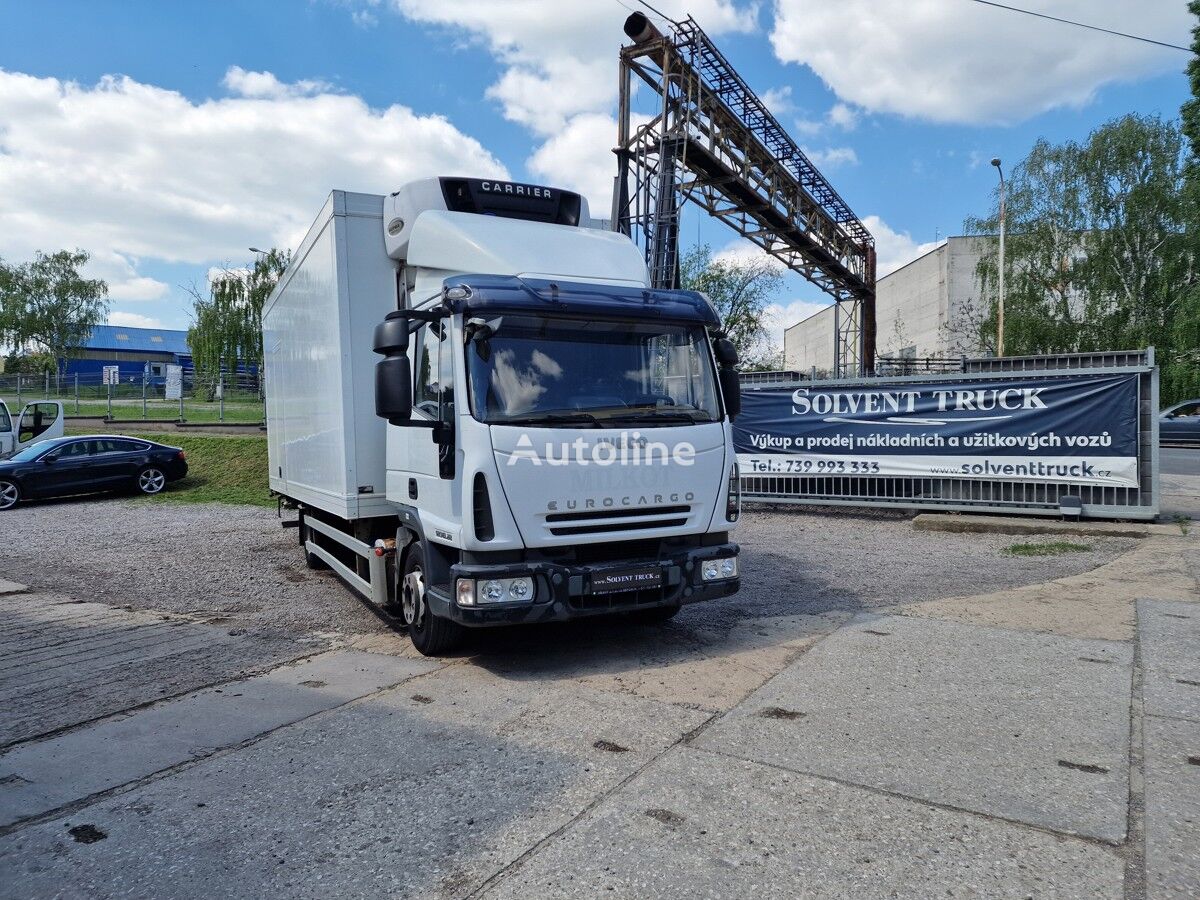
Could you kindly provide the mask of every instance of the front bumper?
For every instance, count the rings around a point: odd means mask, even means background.
[[[740,577],[706,582],[701,580],[700,563],[704,560],[738,555],[739,547],[734,542],[682,551],[657,559],[568,565],[544,562],[527,562],[497,565],[452,565],[451,570],[451,587],[457,578],[472,578],[477,580],[500,579],[531,575],[536,585],[534,602],[494,604],[461,608],[449,597],[433,589],[427,590],[427,600],[433,613],[471,627],[482,627],[560,621],[614,613],[685,605],[734,594],[740,587]],[[591,587],[592,576],[600,573],[656,565],[663,568],[662,583],[659,587],[610,593],[593,593]]]

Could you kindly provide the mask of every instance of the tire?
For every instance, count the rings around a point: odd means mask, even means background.
[[[144,495],[152,496],[160,493],[166,488],[167,478],[162,469],[155,466],[146,466],[139,472],[134,482],[137,490]]]
[[[19,487],[16,482],[8,480],[0,480],[0,511],[4,511],[15,507],[20,501],[21,497]]]
[[[405,624],[412,643],[421,654],[427,656],[437,656],[451,651],[463,641],[465,629],[457,623],[431,614],[425,599],[424,562],[424,546],[420,543],[414,543],[406,555],[402,575],[396,590],[400,616]]]
[[[636,611],[629,614],[631,619],[638,624],[653,625],[666,623],[675,617],[681,611],[681,606],[666,606]]]

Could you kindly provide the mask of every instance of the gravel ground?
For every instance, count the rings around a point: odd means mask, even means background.
[[[150,504],[132,498],[32,504],[4,514],[0,574],[34,587],[119,606],[193,615],[207,622],[281,636],[381,634],[388,627],[331,574],[306,570],[294,530],[282,529],[274,511],[242,506]],[[1008,557],[1000,551],[1015,542],[1053,539],[913,531],[908,518],[896,513],[863,514],[834,510],[748,509],[734,537],[742,546],[743,588],[735,597],[686,609],[679,622],[711,629],[732,626],[743,620],[793,615],[883,610],[900,603],[980,593],[1082,573],[1112,560],[1136,542],[1129,538],[1078,538],[1092,550],[1053,557]]]

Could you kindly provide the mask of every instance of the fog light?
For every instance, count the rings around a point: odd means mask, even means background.
[[[467,578],[461,578],[456,580],[456,598],[458,606],[475,606],[475,581]]]
[[[524,601],[530,599],[533,593],[533,588],[532,579],[525,577],[510,580],[508,589],[510,597],[515,601]]]
[[[499,602],[503,600],[505,595],[505,587],[501,582],[494,580],[485,583],[483,589],[483,595],[481,599],[488,602]]]

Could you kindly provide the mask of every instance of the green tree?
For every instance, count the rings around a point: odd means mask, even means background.
[[[1190,283],[1181,284],[1180,306],[1174,318],[1172,358],[1163,371],[1162,392],[1166,403],[1200,396],[1200,285],[1193,265]],[[1184,174],[1184,201],[1188,223],[1186,251],[1192,261],[1200,260],[1200,23],[1192,28],[1192,55],[1186,69],[1193,95],[1181,107],[1181,129],[1187,141],[1189,152]],[[1200,19],[1200,0],[1191,0],[1187,6],[1192,15]]]
[[[767,307],[783,284],[782,266],[765,256],[747,260],[715,259],[709,245],[698,245],[683,254],[680,263],[680,287],[704,292],[713,303],[721,319],[723,330],[738,349],[740,360],[739,368],[745,371],[777,369],[781,367],[781,352],[772,342],[764,324]]]
[[[262,308],[291,260],[290,251],[273,249],[258,256],[252,266],[245,269],[227,269],[212,280],[208,298],[193,288],[193,321],[186,337],[192,354],[197,386],[212,400],[216,387],[221,374],[233,374],[239,361],[261,368],[263,356],[262,339]]]
[[[31,262],[12,265],[0,259],[0,346],[11,347],[15,359],[39,358],[59,379],[66,355],[85,343],[94,326],[104,321],[108,313],[107,284],[102,280],[84,278],[79,271],[91,257],[84,250],[76,249],[47,254],[39,251]]]
[[[1041,139],[1013,170],[1007,185],[1005,351],[1011,355],[1132,349],[1155,345],[1162,368],[1164,386],[1175,383],[1187,357],[1177,325],[1195,276],[1193,255],[1188,245],[1193,217],[1185,196],[1184,175],[1188,157],[1179,125],[1159,117],[1130,114],[1102,125],[1083,144],[1071,141],[1056,145]],[[984,346],[993,346],[996,326],[997,243],[988,240],[978,270],[980,289],[988,304],[979,329]],[[999,229],[996,207],[988,217],[967,219],[967,233],[994,236]]]

